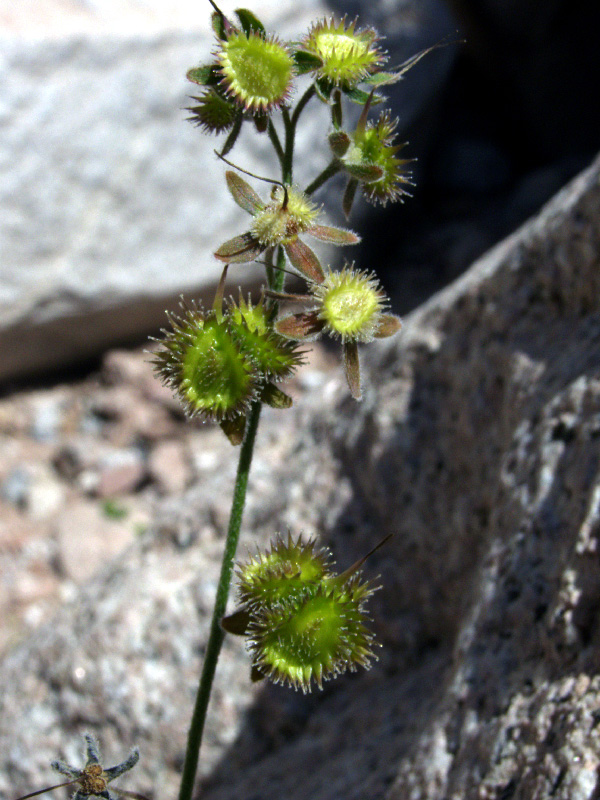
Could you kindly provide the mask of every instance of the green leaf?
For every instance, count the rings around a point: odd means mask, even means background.
[[[293,57],[296,67],[298,76],[316,70],[322,67],[323,63],[319,57],[313,54],[300,50],[298,50],[293,53]]]
[[[369,85],[377,87],[392,84],[397,82],[401,79],[402,75],[394,72],[389,72],[381,71],[368,76],[362,82]]]
[[[235,144],[242,127],[243,119],[243,114],[240,112],[235,122],[231,131],[226,140],[220,155],[225,156],[231,151]]]
[[[318,79],[320,80],[315,81],[315,85],[316,93],[319,98],[320,99],[327,104],[329,104],[331,94],[333,87],[329,82],[323,79]]]
[[[186,74],[186,76],[189,81],[202,86],[214,86],[218,84],[220,80],[218,72],[218,66],[211,64],[209,65],[203,65],[190,69]]]
[[[344,163],[345,170],[354,178],[365,183],[371,183],[381,179],[384,173],[382,168],[374,164]]]
[[[363,105],[369,100],[370,94],[358,88],[352,88],[344,91],[347,97],[352,101],[358,104]],[[384,98],[380,95],[374,94],[371,100],[372,105],[378,104],[384,101]]]
[[[354,178],[350,178],[345,189],[342,201],[342,208],[347,220],[351,213],[353,203],[358,185],[358,181]]]
[[[218,38],[223,41],[227,39],[227,24],[224,16],[221,12],[213,11],[211,18],[211,22],[213,30]]]
[[[250,10],[242,8],[234,10],[237,16],[244,32],[248,37],[252,32],[256,32],[265,35],[266,31],[262,23],[258,19]]]
[[[343,118],[342,108],[341,101],[341,93],[339,89],[335,89],[333,102],[331,106],[331,114],[333,128],[337,130],[341,129]]]

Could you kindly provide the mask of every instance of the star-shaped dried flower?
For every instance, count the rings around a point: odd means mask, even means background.
[[[249,231],[226,242],[215,252],[214,256],[225,263],[244,263],[255,260],[268,247],[282,245],[291,263],[303,276],[319,284],[324,278],[324,272],[316,254],[298,236],[306,233],[322,241],[338,245],[357,244],[361,239],[351,231],[317,223],[319,210],[304,193],[290,186],[277,185],[273,189],[270,202],[264,203],[252,187],[235,172],[227,170],[226,177],[229,190],[238,205],[254,217]]]
[[[84,737],[86,745],[85,751],[86,763],[83,768],[72,767],[60,759],[51,763],[52,768],[69,779],[66,783],[63,783],[33,792],[18,799],[25,800],[48,791],[65,786],[73,785],[77,787],[71,800],[86,800],[91,797],[97,797],[103,800],[117,800],[121,797],[132,798],[132,800],[147,800],[142,795],[113,787],[109,788],[108,784],[135,766],[139,759],[139,752],[136,747],[123,762],[107,769],[102,766],[98,742],[93,735],[86,733]]]

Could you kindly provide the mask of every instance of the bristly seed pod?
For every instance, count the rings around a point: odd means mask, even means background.
[[[200,96],[191,98],[197,101],[198,105],[186,108],[192,115],[187,119],[200,128],[205,132],[218,134],[231,128],[236,120],[238,112],[236,106],[213,90],[209,89]]]
[[[321,581],[327,574],[327,568],[330,556],[329,552],[325,549],[316,550],[316,543],[314,539],[303,542],[300,536],[296,543],[289,533],[286,543],[281,536],[277,536],[270,549],[263,553],[259,553],[238,569],[238,598],[240,603],[252,608],[272,606],[296,591],[304,588],[307,582]]]
[[[230,302],[227,313],[232,332],[242,351],[252,360],[264,380],[271,381],[281,381],[291,376],[297,367],[304,363],[304,351],[300,351],[297,344],[285,338],[274,331],[263,302],[253,305],[250,298],[246,302],[241,294],[238,303]]]
[[[321,63],[314,71],[318,78],[326,80],[330,84],[350,89],[379,69],[386,59],[385,54],[377,47],[378,35],[371,29],[357,30],[355,21],[346,26],[345,18],[337,24],[333,18],[323,20],[313,25],[301,45],[304,51],[319,58]]]
[[[170,331],[163,330],[165,336],[153,362],[163,382],[177,394],[189,416],[198,416],[202,419],[220,421],[235,418],[244,413],[257,395],[260,379],[250,358],[242,352],[225,318],[219,319],[214,311],[206,312],[194,304],[188,307],[182,303],[183,316],[169,315],[172,327]]]
[[[252,674],[258,678],[267,677],[275,683],[286,684],[309,693],[314,682],[321,689],[324,681],[349,670],[354,671],[360,666],[368,668],[373,658],[374,637],[367,627],[366,600],[378,588],[361,580],[359,569],[363,559],[340,576],[330,571],[330,553],[325,549],[316,550],[314,539],[303,543],[300,536],[295,542],[289,534],[286,542],[279,536],[267,552],[256,556],[238,568],[239,585],[238,594],[242,608],[223,621],[225,629],[246,635],[248,649],[252,656]]]
[[[273,109],[286,103],[291,93],[295,69],[293,58],[286,47],[275,38],[266,36],[261,32],[251,30],[247,33],[238,30],[227,37],[226,41],[219,41],[219,49],[216,55],[223,75],[222,85],[227,94],[246,111],[267,113]]]

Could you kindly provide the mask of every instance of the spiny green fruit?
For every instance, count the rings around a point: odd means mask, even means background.
[[[330,570],[330,552],[326,549],[316,549],[314,540],[303,541],[300,536],[295,542],[289,534],[286,542],[280,536],[264,554],[260,553],[238,568],[240,610],[224,621],[224,627],[233,632],[245,634],[253,662],[252,675],[309,692],[315,682],[320,689],[324,681],[348,670],[354,671],[360,666],[368,668],[373,656],[374,639],[367,627],[366,600],[376,589],[368,582],[362,581],[359,570],[362,560],[341,575]]]
[[[345,18],[338,23],[332,18],[315,23],[301,44],[302,50],[318,58],[321,62],[314,70],[317,77],[333,85],[351,89],[367,77],[378,70],[385,61],[385,54],[377,47],[378,35],[371,29],[357,30],[355,21],[346,26]]]
[[[366,122],[366,112],[362,114],[356,129],[351,138],[351,143],[341,160],[352,181],[358,181],[362,186],[363,193],[368,202],[372,204],[402,201],[409,193],[408,188],[412,183],[412,174],[406,169],[411,160],[396,157],[404,145],[393,145],[397,121],[392,119],[388,110],[380,114],[377,122]],[[368,112],[368,103],[365,107]]]
[[[191,416],[199,416],[203,419],[220,421],[234,418],[246,411],[257,393],[261,378],[251,358],[241,350],[226,319],[212,311],[206,312],[196,305],[187,306],[182,304],[182,316],[169,315],[172,329],[168,331],[164,330],[165,337],[155,355],[154,364],[163,382],[178,395],[187,413]]]
[[[190,121],[207,133],[220,133],[230,129],[236,121],[238,113],[236,106],[213,89],[209,89],[200,96],[191,98],[197,101],[198,105],[188,107],[187,110],[191,112]]]
[[[246,111],[267,113],[271,110],[284,104],[288,101],[292,88],[295,71],[294,61],[286,46],[272,36],[266,36],[262,31],[250,30],[233,32],[224,40],[219,42],[217,57],[222,73],[222,86],[229,96]]]
[[[275,408],[290,408],[293,400],[272,383],[289,377],[304,360],[297,344],[273,330],[271,315],[261,302],[256,305],[241,298],[238,305],[231,301],[224,313],[222,300],[225,270],[217,291],[214,308],[208,312],[196,305],[187,306],[182,302],[182,316],[168,315],[172,330],[163,330],[164,337],[153,361],[160,378],[180,399],[188,415],[219,422],[232,443],[240,445],[244,433],[246,416],[251,403],[258,399]]]
[[[238,303],[230,302],[227,312],[232,332],[242,351],[251,359],[262,376],[269,381],[279,381],[288,378],[303,361],[304,352],[299,350],[297,343],[292,342],[274,331],[269,314],[262,301],[256,305],[240,296]]]
[[[271,608],[261,608],[253,614],[248,631],[248,648],[252,655],[254,669],[274,682],[290,685],[305,692],[310,691],[313,679],[321,689],[323,681],[349,670],[354,672],[359,666],[368,667],[373,655],[373,636],[364,624],[366,616],[360,602],[356,601],[342,588],[321,583],[305,584],[303,591]]]
[[[327,574],[326,570],[330,555],[326,549],[316,549],[316,543],[314,539],[303,542],[300,536],[295,543],[292,537],[289,533],[286,541],[279,535],[265,553],[259,553],[238,569],[238,598],[241,603],[252,608],[271,606],[287,598],[292,594],[302,589],[309,583],[322,580]]]

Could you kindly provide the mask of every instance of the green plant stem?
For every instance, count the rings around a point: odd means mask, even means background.
[[[285,142],[284,157],[282,165],[282,182],[288,185],[292,183],[293,169],[293,156],[295,133],[295,125],[290,117],[288,109],[285,106],[282,110],[282,117],[285,128]]]
[[[315,94],[316,90],[314,83],[311,84],[300,99],[294,110],[291,121],[294,127],[296,126],[301,113],[306,105]]]
[[[189,731],[180,787],[179,800],[191,800],[198,767],[200,749],[210,696],[219,656],[225,634],[221,626],[221,620],[225,613],[234,561],[237,549],[246,495],[248,480],[262,403],[258,401],[253,404],[247,419],[245,436],[241,447],[227,535],[211,624],[200,681]],[[301,112],[315,92],[314,84],[305,93],[299,102],[291,119],[287,108],[282,108],[282,116],[285,128],[285,143],[284,148],[270,119],[268,125],[268,134],[281,165],[283,184],[290,184],[292,180],[295,130]],[[283,290],[285,279],[285,254],[281,245],[277,250],[276,270],[273,266],[273,249],[267,250],[265,256],[268,287],[279,292]]]
[[[306,195],[311,195],[332,177],[342,169],[342,163],[335,157],[316,179],[304,190]]]
[[[284,167],[284,152],[277,132],[271,119],[269,119],[267,129],[269,137],[279,160],[282,171]]]
[[[284,270],[286,262],[285,253],[283,247],[279,246],[277,252],[277,259],[276,266],[277,268],[274,279],[273,284],[270,288],[277,292],[282,292],[285,284],[285,278],[286,274]]]
[[[198,766],[200,748],[211,690],[220,651],[225,635],[220,623],[225,613],[235,555],[238,543],[254,446],[262,403],[257,401],[252,406],[247,419],[245,436],[241,447],[234,489],[231,512],[220,575],[211,624],[197,696],[190,726],[178,800],[191,800]]]

